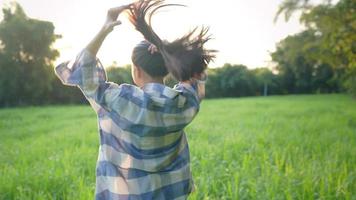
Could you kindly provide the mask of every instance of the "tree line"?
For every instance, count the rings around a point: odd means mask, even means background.
[[[298,78],[291,79],[289,74],[277,74],[266,68],[249,69],[247,66],[241,65],[226,64],[221,67],[208,69],[208,79],[206,83],[206,98],[238,97],[249,96],[262,96],[273,95],[296,94],[332,93],[344,92],[345,90],[342,86],[342,80],[334,78],[332,69],[325,67],[321,72],[319,68],[312,71],[309,77],[302,77],[308,73],[303,74]],[[129,65],[125,67],[118,67],[113,65],[113,66],[107,68],[108,79],[113,82],[120,83],[132,83],[131,74]],[[165,84],[173,87],[177,82],[172,77],[168,76],[165,81]],[[308,79],[308,83],[303,84],[304,79]],[[298,75],[293,73],[293,76]],[[285,84],[289,82],[291,84]]]
[[[277,44],[277,50],[271,54],[273,59],[277,64],[277,69],[280,74],[285,77],[284,84],[289,85],[289,90],[297,92],[301,90],[309,91],[313,89],[314,84],[320,85],[324,83],[323,90],[346,90],[355,96],[356,94],[356,0],[340,0],[335,3],[329,0],[324,0],[318,4],[312,4],[310,0],[284,0],[281,4],[276,16],[276,21],[283,13],[286,21],[290,20],[289,19],[295,11],[301,11],[300,21],[307,29],[295,35],[286,38]],[[320,76],[321,79],[313,79],[314,76]]]
[[[301,21],[307,28],[303,32],[287,37],[278,43],[275,52],[271,53],[272,60],[277,64],[274,69],[264,68],[251,69],[243,65],[227,64],[218,68],[208,69],[209,76],[206,87],[207,98],[234,97],[291,94],[333,93],[348,91],[356,95],[356,61],[355,57],[356,47],[356,25],[355,2],[351,0],[340,0],[337,4],[325,3],[313,6],[309,5],[307,1],[286,0],[282,3],[278,14],[284,13],[287,19],[297,8],[303,10]],[[0,24],[0,107],[27,105],[82,103],[86,102],[78,88],[63,86],[55,76],[52,63],[59,57],[59,52],[52,47],[53,43],[62,36],[54,34],[54,25],[50,22],[29,18],[19,4],[15,3],[3,9],[3,18]],[[124,83],[132,83],[130,66],[119,67],[114,64],[107,68],[108,79],[119,84]],[[173,86],[176,82],[169,76],[166,81],[166,85]]]

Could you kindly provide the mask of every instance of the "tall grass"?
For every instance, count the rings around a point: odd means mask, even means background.
[[[189,199],[230,199],[234,200],[255,199],[356,199],[356,102],[346,95],[318,95],[316,96],[295,96],[209,100],[203,102],[200,113],[187,130],[191,153],[191,165],[196,186],[196,190]],[[0,199],[93,199],[95,184],[95,166],[98,149],[97,123],[95,113],[87,106],[60,106],[62,107],[26,108],[0,110]]]

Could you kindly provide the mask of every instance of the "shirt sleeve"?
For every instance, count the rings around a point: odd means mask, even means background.
[[[79,87],[89,102],[96,111],[101,107],[108,109],[114,100],[119,94],[121,90],[120,86],[116,84],[111,82],[107,82],[107,78],[105,70],[99,60],[89,52],[85,49],[79,53],[75,60],[62,63],[55,68],[55,72],[58,77],[64,85],[75,86]]]

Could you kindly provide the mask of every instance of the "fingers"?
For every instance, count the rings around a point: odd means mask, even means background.
[[[152,44],[148,47],[148,51],[152,54],[155,54],[153,53],[158,52],[158,48],[154,45]]]
[[[131,4],[121,6],[112,8],[108,10],[107,15],[106,21],[104,26],[107,31],[110,32],[114,29],[113,28],[121,24],[121,21],[117,20],[119,16],[124,10],[128,9],[133,5]]]
[[[125,10],[130,8],[131,4],[126,5],[112,8],[108,10],[108,18],[110,18],[112,20],[116,20],[121,13]]]

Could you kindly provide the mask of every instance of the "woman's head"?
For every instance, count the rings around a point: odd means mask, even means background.
[[[157,51],[153,51],[149,48],[153,45],[147,41],[143,41],[136,45],[136,46],[133,50],[131,57],[132,63],[133,63],[132,72],[132,76],[134,80],[134,82],[138,85],[143,85],[139,83],[142,82],[146,82],[146,80],[138,80],[143,78],[145,79],[158,80],[159,80],[163,79],[168,73],[167,69],[166,69],[164,61],[161,54]]]
[[[146,41],[142,41],[133,49],[132,56],[131,55],[132,62],[136,67],[140,67],[142,69],[149,75],[153,77],[163,77],[167,75],[168,73],[167,69],[166,69],[164,61],[161,54],[158,52],[153,52],[148,48],[152,45],[150,43]]]
[[[147,41],[143,42],[136,46],[133,52],[132,57],[133,64],[142,69],[151,76],[165,76],[169,71],[178,81],[185,81],[190,79],[196,75],[202,73],[207,67],[207,65],[214,57],[213,53],[216,51],[211,50],[207,50],[202,46],[210,39],[208,35],[207,37],[208,29],[203,27],[197,35],[195,35],[197,28],[181,38],[171,42],[162,41],[159,36],[155,33],[150,24],[146,22],[147,15],[150,22],[153,14],[160,8],[168,6],[177,6],[177,4],[164,4],[164,0],[141,0],[131,5],[130,10],[130,20],[137,30],[142,33]],[[158,48],[159,53],[152,54],[147,50],[151,43]]]

